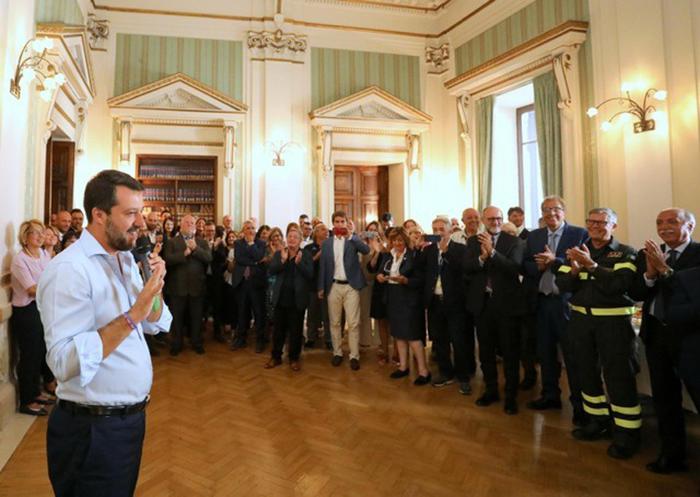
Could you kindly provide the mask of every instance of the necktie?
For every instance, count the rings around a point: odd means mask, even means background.
[[[669,251],[669,254],[666,260],[667,264],[672,268],[674,268],[678,258],[678,251],[674,249],[673,249]]]
[[[542,275],[540,279],[539,290],[542,294],[549,295],[555,292],[555,276],[549,267]],[[558,232],[549,232],[548,237],[548,246],[551,252],[556,253],[558,242]]]

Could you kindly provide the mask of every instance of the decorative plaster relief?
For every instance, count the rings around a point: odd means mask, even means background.
[[[161,95],[154,99],[145,101],[141,106],[145,107],[166,108],[173,109],[216,109],[217,107],[190,93],[180,88],[179,88],[172,92]]]
[[[384,106],[382,106],[375,102],[370,102],[365,104],[361,104],[356,107],[350,109],[339,114],[338,117],[357,117],[373,119],[377,119],[406,120],[406,117]]]
[[[89,34],[89,40],[90,48],[94,49],[97,48],[102,48],[102,45],[108,40],[109,34],[109,25],[110,21],[106,19],[97,19],[94,13],[88,13],[86,28]]]
[[[428,73],[433,74],[441,74],[447,71],[449,67],[448,66],[450,59],[450,54],[449,43],[444,43],[438,46],[428,46],[425,50],[425,61],[428,65]]]
[[[249,31],[247,41],[248,48],[253,51],[255,56],[266,59],[301,60],[308,48],[307,36],[293,33],[284,33],[281,28],[274,31],[263,31],[259,32]]]

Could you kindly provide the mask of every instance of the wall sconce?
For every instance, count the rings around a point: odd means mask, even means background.
[[[280,167],[285,165],[285,161],[282,157],[283,152],[289,147],[294,146],[302,148],[298,143],[291,141],[283,144],[280,142],[277,144],[270,142],[265,143],[266,147],[272,152],[273,156],[272,161],[272,165]]]
[[[37,77],[40,84],[39,89],[41,98],[47,102],[51,100],[53,91],[66,82],[65,76],[56,70],[55,66],[46,58],[47,51],[53,47],[53,41],[49,38],[31,38],[24,46],[20,54],[14,76],[11,80],[10,85],[10,93],[18,99],[21,97],[21,89],[20,84],[23,77],[30,81]],[[41,67],[45,64],[45,68]]]
[[[610,102],[615,101],[625,108],[604,121],[601,125],[601,130],[605,132],[609,131],[612,127],[613,120],[620,115],[627,114],[637,117],[640,120],[634,123],[634,132],[638,133],[655,130],[655,121],[651,118],[656,110],[655,106],[648,103],[649,99],[653,98],[658,101],[664,101],[667,97],[667,91],[650,88],[645,93],[641,105],[631,98],[630,91],[634,89],[633,85],[624,82],[620,90],[627,96],[621,96],[608,99],[594,107],[590,107],[587,111],[587,115],[592,118],[598,114],[600,108]]]

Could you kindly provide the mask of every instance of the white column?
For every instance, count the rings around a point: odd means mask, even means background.
[[[319,168],[318,185],[319,207],[319,216],[325,223],[330,223],[330,218],[334,209],[334,166],[332,149],[333,147],[333,135],[332,128],[328,127],[321,127],[317,129],[321,148],[319,152]]]

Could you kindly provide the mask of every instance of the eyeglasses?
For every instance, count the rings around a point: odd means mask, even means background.
[[[555,206],[557,207],[543,207],[542,210],[543,213],[559,212],[563,212],[564,210],[564,208],[560,206]]]
[[[592,226],[603,227],[609,224],[609,220],[600,220],[586,219],[586,221],[585,221],[588,226]]]

